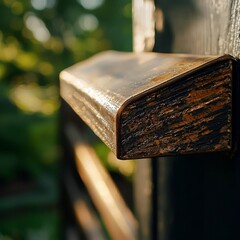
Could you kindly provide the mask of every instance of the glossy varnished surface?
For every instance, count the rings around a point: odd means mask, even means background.
[[[231,139],[231,65],[232,59],[228,56],[217,57],[211,56],[199,56],[178,54],[172,55],[168,54],[146,53],[129,53],[107,52],[98,55],[91,59],[79,64],[77,64],[65,70],[61,74],[61,95],[80,116],[93,130],[111,149],[120,158],[136,158],[149,157],[170,154],[187,153],[192,151],[197,152],[202,152],[206,150],[202,148],[192,148],[186,151],[186,146],[174,146],[170,151],[162,143],[161,138],[153,137],[147,135],[147,128],[151,128],[152,131],[159,132],[166,137],[172,132],[166,130],[162,125],[162,120],[157,117],[161,111],[175,111],[171,106],[177,102],[171,96],[171,92],[175,92],[175,98],[179,99],[178,105],[181,106],[181,98],[185,98],[189,100],[184,106],[186,112],[192,107],[199,108],[193,104],[195,96],[200,105],[216,101],[214,91],[219,90],[219,84],[222,86],[220,92],[220,106],[227,114],[222,126],[225,130],[221,133],[228,139],[219,145],[220,141],[216,142],[214,146],[210,146],[212,151],[230,150],[231,146],[230,137]],[[126,150],[131,142],[136,142],[141,141],[144,147],[145,140],[156,145],[154,152],[146,149],[142,150],[137,145],[130,149],[131,154]],[[194,84],[195,78],[191,78],[192,74],[202,73],[200,72],[208,66],[210,66],[208,72],[209,77],[199,76],[202,80],[195,86]],[[148,117],[147,113],[149,105],[155,115],[153,123],[140,122],[141,116]],[[224,74],[216,68],[219,62],[225,62],[229,63]],[[131,112],[132,105],[140,101],[144,101],[138,105],[137,115],[133,116]],[[182,89],[183,97],[178,92],[178,88],[186,79],[186,84]],[[205,90],[200,88],[202,83],[204,85],[204,81],[210,81]],[[195,121],[190,119],[181,121],[183,125]],[[159,108],[159,104],[165,101],[165,108]],[[146,104],[146,112],[141,104]],[[166,94],[170,93],[168,98],[164,99]],[[225,75],[219,80],[218,75]],[[201,93],[205,101],[201,101]],[[210,76],[212,70],[215,76]],[[134,147],[137,151],[137,154],[133,151]],[[130,127],[131,123],[136,127]],[[191,139],[192,143],[197,139]],[[156,128],[155,120],[158,123]],[[128,128],[128,135],[125,133]],[[194,94],[194,90],[199,91]],[[178,111],[183,111],[179,107]],[[125,123],[130,121],[130,125]],[[211,114],[211,110],[207,112]]]

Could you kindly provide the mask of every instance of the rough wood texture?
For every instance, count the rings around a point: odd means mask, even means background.
[[[186,153],[203,152],[209,152],[223,150],[230,150],[231,146],[231,76],[229,70],[231,69],[230,62],[226,62],[213,67],[206,68],[197,74],[193,74],[169,86],[164,87],[128,105],[124,110],[121,120],[121,143],[122,149],[121,156],[141,158],[143,156],[155,156]]]
[[[240,209],[239,205],[240,199],[240,170],[239,153],[232,156],[219,153],[208,154],[201,155],[190,155],[169,157],[154,159],[154,163],[158,164],[157,168],[154,164],[153,169],[157,169],[155,175],[157,179],[152,184],[156,186],[158,197],[158,203],[152,212],[157,212],[157,225],[154,231],[156,234],[154,239],[175,240],[189,240],[193,238],[196,240],[211,240],[240,239],[239,221]],[[230,54],[235,57],[240,57],[240,37],[239,33],[240,17],[240,0],[230,0],[226,1],[218,0],[155,0],[156,6],[156,10],[162,12],[156,25],[163,25],[162,29],[155,29],[155,45],[153,50],[159,52],[201,54]],[[233,135],[239,136],[239,82],[238,73],[235,77],[233,89],[234,93],[232,116],[234,124],[233,129]],[[237,145],[237,138],[232,143]],[[142,181],[136,184],[142,185]]]
[[[240,58],[240,39],[239,34],[240,30],[240,0],[230,0],[226,1],[218,0],[173,0],[170,2],[167,0],[155,0],[156,4],[156,9],[162,13],[157,19],[156,25],[162,25],[162,29],[156,29],[155,48],[154,46],[155,51],[166,52],[170,52],[198,54],[230,54],[236,57]],[[140,18],[134,22],[141,22]]]
[[[138,54],[130,53],[107,52],[69,68],[61,73],[61,95],[79,115],[110,148],[121,159],[144,158],[164,155],[219,151],[230,151],[232,146],[231,141],[232,70],[233,59],[229,56],[216,57],[210,56],[177,55],[148,53],[142,53]]]

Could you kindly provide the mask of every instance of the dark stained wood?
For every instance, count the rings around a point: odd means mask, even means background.
[[[75,65],[61,72],[61,95],[74,110],[109,147],[120,159],[148,158],[156,156],[193,153],[224,151],[230,151],[232,147],[232,71],[234,59],[227,55],[221,56],[199,56],[179,54],[173,55],[169,54],[141,53],[136,54],[131,53],[106,52],[82,63]]]
[[[152,212],[157,212],[157,216],[154,216],[157,223],[154,230],[154,239],[173,240],[189,240],[194,238],[196,240],[211,240],[240,239],[239,221],[240,209],[239,205],[240,199],[240,170],[239,153],[234,156],[226,155],[222,153],[211,153],[200,155],[191,155],[168,157],[162,157],[153,160],[154,165],[157,161],[158,166],[152,165],[152,169],[156,169],[153,184],[157,190],[157,209],[155,206]],[[155,43],[153,48],[148,50],[152,51],[174,53],[207,54],[230,54],[235,57],[240,57],[240,37],[239,33],[240,15],[240,0],[234,0],[224,1],[220,0],[155,0],[156,5],[155,10],[163,14],[158,14],[156,26],[162,25],[162,28],[155,28]],[[239,95],[240,91],[239,86],[239,68],[236,75],[236,80],[233,87],[234,95],[233,101],[232,118],[235,123],[233,134],[239,137]],[[237,146],[237,138],[232,143]],[[140,18],[134,22],[142,22]],[[135,184],[142,185],[141,181]]]
[[[218,0],[172,0],[171,3],[167,0],[155,0],[157,10],[162,12],[161,17],[158,17],[156,25],[162,24],[163,25],[162,29],[156,29],[155,34],[155,43],[154,50],[162,52],[184,53],[199,54],[230,54],[235,57],[240,57],[240,39],[239,35],[240,23],[240,0],[230,0],[226,1]]]
[[[214,67],[212,66],[188,77],[178,82],[160,89],[138,100],[133,103],[128,105],[122,114],[121,139],[122,153],[119,155],[128,158],[135,157],[139,158],[143,157],[176,154],[202,152],[225,151],[231,149],[231,76],[229,70],[231,69],[230,62],[226,62]],[[141,119],[140,124],[137,123]]]

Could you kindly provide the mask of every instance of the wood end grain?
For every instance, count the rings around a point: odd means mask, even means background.
[[[200,153],[224,151],[230,151],[232,147],[232,60],[224,60],[205,67],[187,76],[178,78],[177,80],[155,89],[149,93],[139,96],[126,104],[120,115],[118,124],[119,128],[118,158],[122,159],[141,158],[181,154]]]

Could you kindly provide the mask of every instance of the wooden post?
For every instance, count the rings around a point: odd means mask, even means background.
[[[239,175],[240,169],[238,156],[232,157],[227,155],[214,153],[210,154],[193,155],[161,158],[152,160],[152,165],[148,165],[148,170],[145,166],[145,171],[153,173],[151,178],[148,174],[150,181],[152,178],[152,194],[147,196],[153,198],[153,208],[145,212],[146,219],[140,219],[140,224],[149,226],[149,230],[141,233],[142,239],[181,240],[196,239],[239,239],[240,233],[239,227],[240,223],[239,216],[239,198],[240,186]],[[154,26],[154,33],[144,35],[146,31],[143,26],[141,31],[139,25],[135,31],[135,49],[142,51],[148,51],[201,54],[218,54],[227,53],[236,57],[240,57],[240,46],[239,29],[240,15],[239,11],[240,1],[183,0],[179,1],[155,0],[155,6],[154,15],[156,20],[155,24],[148,24],[148,28]],[[234,143],[238,146],[239,126],[239,113],[237,95],[239,96],[239,82],[234,87],[233,118],[236,136]],[[140,16],[144,16],[138,11],[148,11],[139,8],[138,6],[149,5],[151,1],[134,0],[134,24],[143,24]],[[139,165],[136,186],[143,184],[140,179],[143,171]],[[135,199],[138,204],[142,201],[138,191]],[[144,211],[144,207],[138,207],[139,217]],[[152,14],[148,12],[148,19],[152,19]],[[147,220],[152,216],[152,223]],[[144,46],[144,41],[148,43]]]
[[[228,55],[218,56],[205,56],[177,54],[104,52],[88,60],[65,69],[61,74],[61,95],[73,109],[120,159],[148,158],[173,155],[177,157],[152,160],[152,238],[172,239],[178,233],[174,229],[185,223],[190,225],[197,222],[191,229],[201,233],[202,221],[205,220],[203,202],[205,194],[204,175],[210,164],[216,159],[216,167],[221,166],[224,155],[199,155],[205,153],[224,152],[228,157],[225,168],[234,162],[230,158],[235,152],[236,147],[234,133],[236,131],[234,123],[234,98],[233,89],[236,80],[234,72],[236,61]],[[229,181],[224,174],[226,170],[222,165],[218,171],[224,184]],[[85,182],[91,185],[96,181],[88,171],[89,180]],[[87,160],[79,158],[84,163],[89,164],[91,158]],[[140,177],[140,186],[147,180]],[[88,167],[80,167],[87,171]],[[196,185],[191,186],[196,179]],[[193,159],[193,154],[198,154]],[[181,158],[180,155],[188,155]],[[178,192],[178,188],[184,190]],[[185,220],[182,216],[188,216]],[[210,199],[214,198],[214,194]]]

